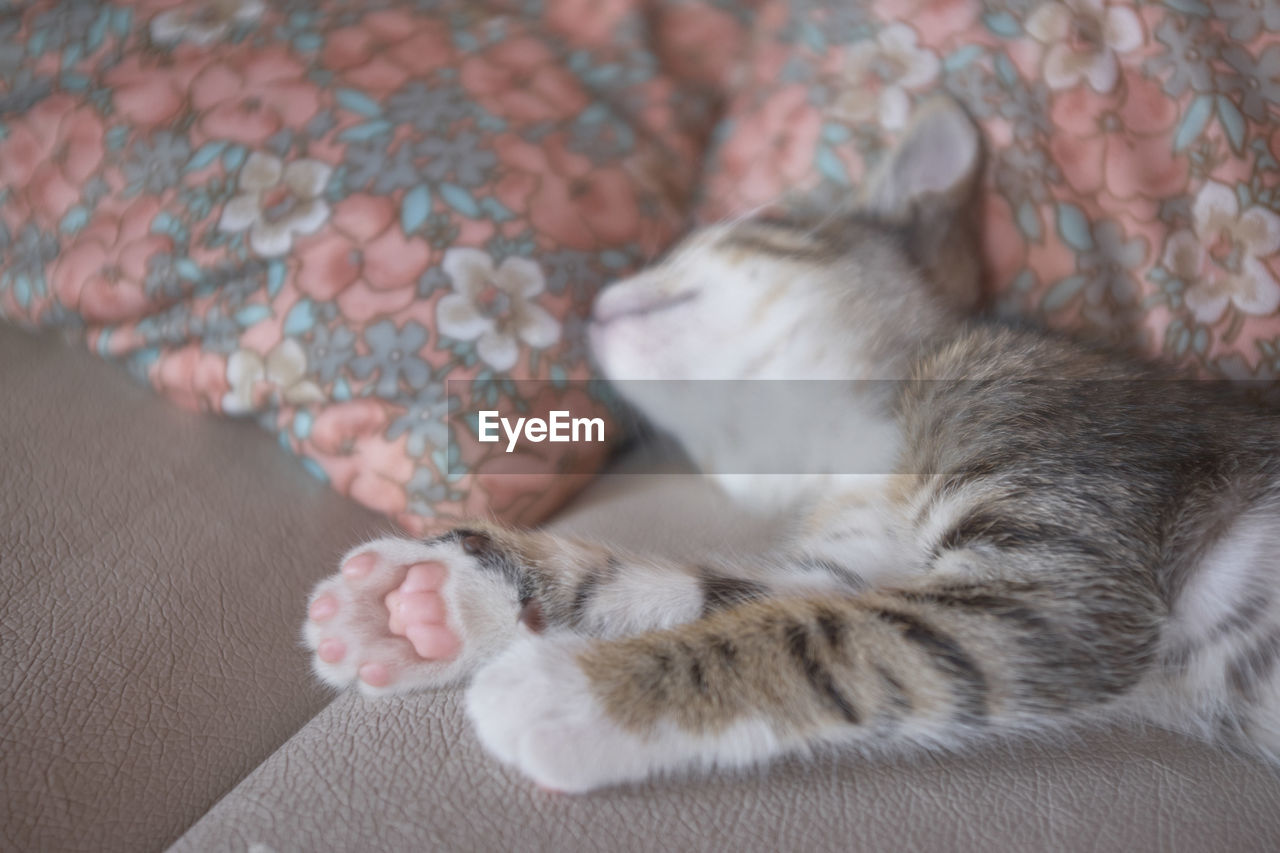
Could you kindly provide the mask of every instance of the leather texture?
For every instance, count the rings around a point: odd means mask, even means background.
[[[132,383],[121,371],[49,340],[0,328],[0,578],[0,850],[145,850],[210,851],[449,850],[482,851],[856,850],[1271,851],[1280,849],[1280,778],[1258,763],[1156,732],[1113,731],[1036,744],[999,745],[965,755],[891,760],[829,755],[741,775],[686,779],[572,797],[541,792],[483,755],[463,718],[456,690],[370,703],[350,694],[333,701],[313,683],[297,639],[307,589],[351,544],[388,526],[313,480],[256,428],[181,413]],[[767,520],[738,516],[697,477],[654,471],[643,456],[596,484],[552,527],[677,555],[727,547],[746,552],[773,532]]]
[[[967,755],[885,762],[833,756],[776,765],[767,772],[675,781],[573,797],[541,791],[488,760],[464,724],[458,693],[450,692],[371,704],[347,695],[328,708],[217,806],[172,848],[183,853],[217,850],[330,851],[516,851],[520,853],[722,851],[757,853],[840,851],[1011,851],[1074,851],[1274,853],[1280,846],[1276,783],[1267,770],[1167,736],[1127,733],[1087,738],[1067,748],[1026,744]]]
[[[0,850],[155,850],[176,837],[331,699],[312,679],[298,638],[307,590],[351,543],[387,525],[308,475],[257,426],[184,413],[133,381],[124,371],[50,339],[0,327],[0,660]]]
[[[458,690],[373,702],[346,695],[322,712],[219,804],[174,847],[176,851],[238,850],[529,851],[734,851],[738,853],[877,850],[954,851],[1274,851],[1280,848],[1280,780],[1263,765],[1158,732],[1116,731],[1061,738],[1058,743],[999,744],[961,756],[920,756],[892,761],[826,754],[813,762],[787,761],[762,772],[669,781],[573,797],[541,791],[485,756],[463,717]],[[634,476],[606,477],[550,527],[674,555],[725,547],[743,552],[773,534],[768,521],[733,515],[716,493],[695,476]],[[645,470],[644,460],[633,460],[631,471]]]

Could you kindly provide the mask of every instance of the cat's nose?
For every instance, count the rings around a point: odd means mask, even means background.
[[[676,293],[666,288],[657,286],[626,286],[607,289],[598,296],[592,308],[592,322],[601,327],[622,318],[636,318],[645,317],[680,306],[697,298],[695,290]]]
[[[652,299],[649,294],[658,290],[651,276],[642,273],[632,277],[616,282],[602,290],[594,300],[590,319],[594,323],[603,326],[622,316],[632,313],[636,307]]]
[[[609,312],[603,305],[602,299],[597,298],[593,303],[589,321],[594,325],[603,325],[607,323],[609,318]]]

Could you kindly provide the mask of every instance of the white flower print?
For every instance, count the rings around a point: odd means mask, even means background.
[[[291,249],[294,235],[315,233],[329,217],[330,207],[321,197],[329,179],[332,167],[315,159],[301,159],[290,162],[287,166],[276,156],[257,151],[248,157],[238,176],[238,194],[225,204],[218,226],[220,230],[235,232],[249,230],[249,245],[260,256],[272,257],[286,254]]]
[[[894,23],[884,28],[874,41],[859,42],[850,49],[840,87],[843,93],[835,105],[835,113],[852,122],[876,121],[891,131],[904,127],[910,114],[910,100],[906,90],[919,88],[933,81],[939,73],[940,63],[936,55],[917,46],[917,34],[909,25]]]
[[[516,364],[519,351],[518,341],[536,349],[547,348],[560,338],[560,323],[532,299],[546,288],[543,272],[537,264],[523,257],[509,257],[495,268],[492,258],[483,251],[472,248],[450,248],[444,255],[442,267],[451,280],[454,292],[444,296],[436,306],[439,333],[464,341],[476,341],[476,352],[482,360],[496,370],[508,370]]]
[[[150,23],[150,33],[153,40],[163,43],[172,43],[185,40],[200,45],[207,45],[224,38],[235,23],[254,21],[260,17],[264,8],[263,0],[196,0],[158,14]]]
[[[300,344],[294,338],[285,338],[267,354],[265,359],[256,351],[245,349],[238,350],[229,357],[227,364],[227,379],[231,389],[222,398],[223,413],[237,415],[253,412],[260,382],[271,387],[271,394],[289,405],[303,405],[322,402],[325,398],[319,386],[304,377],[306,369],[306,356]]]
[[[1193,230],[1183,230],[1171,235],[1165,247],[1164,266],[1188,284],[1183,299],[1200,322],[1213,323],[1220,319],[1230,302],[1246,314],[1258,316],[1270,314],[1280,307],[1280,284],[1262,259],[1280,250],[1280,215],[1254,204],[1241,214],[1238,198],[1230,187],[1209,181],[1196,197],[1193,208]]]
[[[1107,4],[1106,0],[1063,0],[1043,4],[1036,9],[1026,23],[1026,29],[1035,39],[1048,46],[1043,69],[1046,83],[1055,90],[1072,88],[1085,79],[1097,93],[1106,93],[1115,88],[1119,74],[1118,55],[1135,49],[1143,43],[1142,24],[1133,9],[1126,6]]]

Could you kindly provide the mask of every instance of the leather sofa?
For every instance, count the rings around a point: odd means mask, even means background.
[[[254,425],[187,414],[153,396],[121,371],[57,340],[4,328],[0,330],[0,823],[0,849],[30,851],[282,851],[426,850],[431,851],[956,850],[1280,851],[1280,778],[1265,766],[1160,732],[1132,730],[1081,733],[1051,742],[1020,742],[960,755],[873,761],[834,754],[735,776],[686,779],[570,797],[542,792],[486,757],[469,731],[453,690],[374,702],[329,693],[312,680],[298,637],[307,590],[353,542],[388,531],[389,524],[313,480]],[[764,534],[757,523],[735,518],[703,483],[642,453],[588,489],[552,526],[630,545],[688,552]]]

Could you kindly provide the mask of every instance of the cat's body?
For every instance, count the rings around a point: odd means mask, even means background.
[[[725,474],[725,489],[756,505],[794,514],[793,532],[768,555],[684,565],[535,533],[476,527],[423,543],[386,539],[353,551],[341,574],[317,587],[306,632],[323,679],[377,693],[448,683],[474,672],[467,708],[486,747],[545,785],[575,791],[689,767],[737,766],[830,742],[886,750],[909,745],[953,746],[1009,732],[1039,731],[1109,714],[1130,714],[1280,756],[1280,445],[1272,417],[1230,395],[1056,336],[967,318],[977,294],[978,266],[968,206],[980,157],[974,129],[953,106],[928,108],[867,188],[858,214],[813,220],[757,218],[703,230],[657,267],[605,291],[596,307],[592,346],[606,375],[616,379],[823,379],[836,391],[829,407],[845,430],[796,438],[811,455],[825,440],[857,444],[856,467],[823,475]],[[634,401],[709,468],[735,472],[734,460],[777,451],[776,440],[706,418],[686,419],[664,383],[635,384]]]

